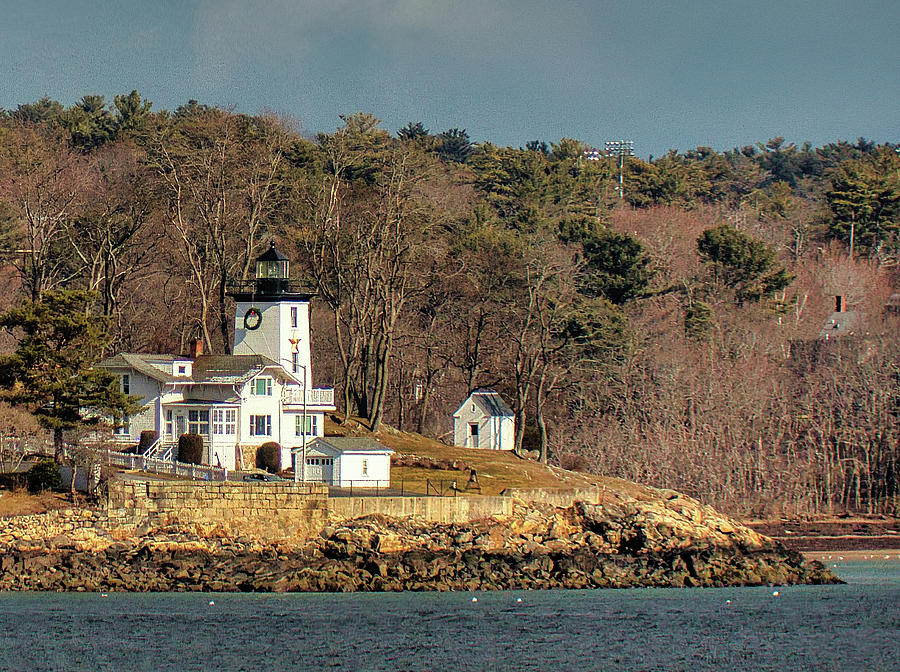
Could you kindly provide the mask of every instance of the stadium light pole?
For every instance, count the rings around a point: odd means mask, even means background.
[[[631,140],[618,140],[614,141],[605,141],[605,147],[606,155],[610,157],[617,156],[619,160],[619,181],[618,190],[620,199],[624,199],[624,162],[625,156],[634,156],[634,152],[633,148],[634,142]]]

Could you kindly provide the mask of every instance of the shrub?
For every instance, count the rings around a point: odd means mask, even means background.
[[[54,460],[45,458],[38,461],[27,473],[27,481],[29,492],[39,492],[44,490],[61,488],[62,483],[59,468]]]
[[[202,464],[203,452],[203,437],[196,434],[184,434],[179,437],[178,448],[178,461],[185,463],[198,464]]]
[[[271,473],[278,473],[281,469],[281,450],[280,445],[276,442],[267,442],[258,449],[256,455],[256,467],[267,471]]]
[[[141,432],[139,442],[137,449],[137,453],[143,455],[156,441],[158,437],[158,433],[154,430],[145,430]]]

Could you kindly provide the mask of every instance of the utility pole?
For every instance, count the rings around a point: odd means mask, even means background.
[[[607,157],[618,157],[619,161],[619,180],[618,191],[620,200],[624,198],[624,162],[626,156],[634,156],[634,152],[633,148],[634,142],[631,140],[619,140],[615,141],[605,141],[605,148]]]

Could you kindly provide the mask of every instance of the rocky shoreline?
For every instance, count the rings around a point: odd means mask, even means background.
[[[331,520],[316,537],[272,540],[230,535],[221,528],[177,523],[153,529],[133,529],[112,526],[100,510],[74,509],[0,520],[0,590],[99,591],[320,591],[473,590],[753,585],[841,582],[824,567],[678,493],[660,490],[653,499],[622,499],[599,505],[578,502],[568,508],[521,502],[511,517],[486,519],[464,524],[438,524],[374,515],[352,520]]]

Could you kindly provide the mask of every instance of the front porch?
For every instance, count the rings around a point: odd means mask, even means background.
[[[174,404],[168,404],[164,407],[165,423],[159,441],[167,448],[171,447],[176,454],[179,437],[185,434],[193,434],[203,437],[203,464],[231,470],[235,470],[235,449],[238,439],[238,428],[239,409],[236,404],[227,404],[208,402],[185,402]]]

